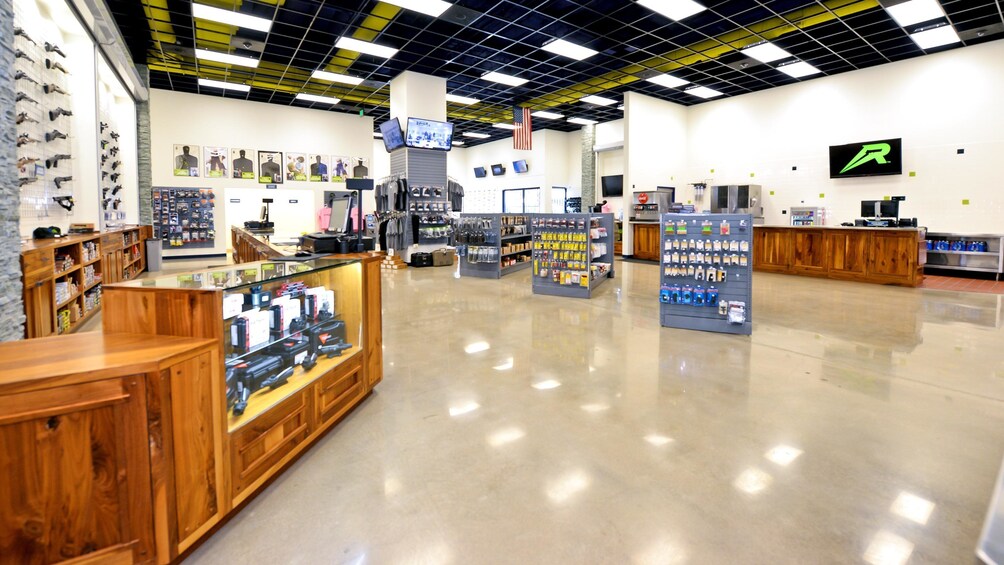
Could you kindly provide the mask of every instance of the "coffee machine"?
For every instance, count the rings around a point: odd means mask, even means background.
[[[752,214],[754,224],[763,224],[764,220],[762,201],[762,187],[758,185],[728,185],[724,186],[711,186],[710,212],[715,213],[740,214]]]
[[[661,213],[667,213],[674,199],[675,187],[660,187],[655,191],[637,192],[633,193],[633,204],[630,219],[632,221],[646,221],[659,222]]]

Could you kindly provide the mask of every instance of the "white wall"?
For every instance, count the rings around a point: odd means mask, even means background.
[[[173,176],[173,144],[231,147],[288,152],[297,152],[364,157],[372,166],[374,154],[373,118],[347,114],[159,90],[151,90],[151,112],[153,183],[155,187],[210,187],[222,191],[236,188],[255,189],[265,187],[254,180]],[[213,253],[225,253],[230,244],[230,224],[242,225],[247,218],[227,218],[223,205],[215,211],[216,243],[214,249],[165,250],[165,255],[174,256]],[[314,210],[321,208],[324,190],[344,190],[344,183],[287,181],[279,186],[283,189],[298,191],[314,201]],[[302,233],[316,230],[316,214],[302,219]],[[372,193],[367,193],[363,208],[372,212],[374,204]],[[282,215],[281,204],[277,201],[273,206],[273,214]]]
[[[800,205],[828,207],[828,226],[859,217],[859,201],[903,194],[908,199],[900,205],[901,216],[914,217],[933,231],[1004,233],[1004,196],[1001,189],[1000,160],[1004,152],[1004,117],[999,96],[1004,90],[1004,42],[997,41],[694,106],[689,109],[689,160],[692,179],[712,178],[714,184],[754,183],[764,185],[766,224],[788,224],[788,217],[780,211]],[[850,179],[828,179],[828,146],[886,138],[903,138],[903,175]],[[955,152],[965,148],[964,156]]]
[[[632,92],[625,94],[625,183],[624,197],[625,205],[632,206],[634,192],[654,191],[657,186],[676,186],[679,191],[685,182],[684,177],[688,167],[687,139],[688,131],[687,107]],[[625,225],[623,244],[623,254],[633,254],[633,234],[630,226]],[[625,221],[630,215],[629,210],[625,215]]]

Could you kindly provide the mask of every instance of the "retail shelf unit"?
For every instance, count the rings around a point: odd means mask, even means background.
[[[533,266],[532,293],[581,298],[590,298],[594,290],[607,279],[614,277],[614,222],[612,214],[535,214],[530,216]]]
[[[461,214],[457,227],[456,237],[458,252],[460,256],[460,275],[497,279],[529,267],[531,263],[532,246],[529,221],[529,216],[508,214]]]
[[[956,270],[989,273],[993,273],[998,281],[1004,272],[1004,234],[985,234],[969,235],[928,232],[927,237],[927,260],[926,267],[934,269]]]
[[[73,235],[63,238],[31,241],[22,246],[21,259],[24,288],[25,322],[25,337],[32,338],[74,332],[100,308],[102,297],[102,284],[136,278],[145,268],[145,253],[142,241],[150,236],[149,226],[135,226],[116,230],[98,233]]]
[[[663,327],[748,335],[752,334],[752,266],[753,224],[751,214],[662,214],[660,223],[661,235],[661,259],[660,320]]]

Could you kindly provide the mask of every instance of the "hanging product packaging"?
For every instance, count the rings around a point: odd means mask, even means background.
[[[681,290],[681,304],[689,305],[692,304],[693,296],[693,288],[689,285],[684,285]]]
[[[745,307],[745,302],[734,302],[729,302],[728,311],[728,323],[736,325],[740,325],[744,323],[746,318]]]
[[[713,307],[717,306],[718,302],[719,293],[717,289],[713,285],[707,289],[706,294],[705,300],[707,306]]]
[[[730,235],[730,225],[727,220],[723,220],[720,224],[719,229],[719,233],[722,235]]]
[[[706,295],[705,291],[701,285],[698,285],[693,292],[693,306],[705,306]]]

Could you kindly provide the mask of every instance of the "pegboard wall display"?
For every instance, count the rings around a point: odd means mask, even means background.
[[[215,195],[212,189],[154,188],[153,193],[154,238],[163,240],[166,246],[174,248],[213,248],[215,244],[214,211],[215,207]]]
[[[14,67],[16,92],[15,107],[17,164],[21,197],[21,218],[47,218],[54,215],[53,223],[66,216],[71,216],[74,207],[71,144],[70,96],[66,55],[58,44],[26,29],[15,12],[14,33],[15,61]]]

